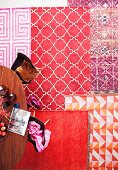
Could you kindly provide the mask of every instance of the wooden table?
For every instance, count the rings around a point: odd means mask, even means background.
[[[0,170],[8,170],[12,169],[15,165],[16,164],[20,161],[23,155],[27,139],[27,132],[25,136],[21,136],[11,132],[8,132],[8,136],[2,141],[0,141]],[[0,85],[4,85],[7,86],[10,92],[11,93],[15,93],[17,97],[17,99],[15,102],[19,103],[21,109],[27,110],[27,105],[24,90],[22,84],[20,80],[16,74],[15,72],[8,68],[1,66],[0,67]],[[11,106],[7,109],[11,111],[13,107],[14,106]],[[7,120],[3,119],[7,122],[5,123],[8,123]]]

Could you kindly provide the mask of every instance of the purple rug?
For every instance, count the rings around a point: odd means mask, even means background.
[[[107,92],[111,91],[116,92],[118,91],[118,44],[117,36],[118,38],[118,19],[117,21],[118,15],[118,9],[116,8],[104,8],[98,7],[100,8],[94,8],[90,10],[91,12],[91,60],[91,87],[93,91],[102,91]]]
[[[94,7],[98,6],[107,7],[114,7],[118,6],[118,0],[68,0],[68,5],[71,6],[85,6]]]

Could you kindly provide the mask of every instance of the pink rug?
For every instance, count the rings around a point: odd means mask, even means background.
[[[118,9],[116,8],[105,8],[99,7],[91,10],[91,87],[93,91],[103,91],[107,93],[112,90],[114,93],[118,92],[118,67],[118,54],[117,50],[118,44],[117,40],[118,38],[118,23],[117,25]]]
[[[87,7],[85,6],[93,7],[102,6],[103,8],[106,7],[117,7],[118,5],[118,1],[116,0],[68,0],[68,5],[71,6],[82,6]]]
[[[41,69],[41,73],[37,77],[28,87],[26,91],[27,96],[33,95],[37,97],[41,102],[41,110],[64,110],[64,96],[68,94],[78,94],[82,93],[86,94],[90,89],[90,66],[89,68],[90,60],[89,52],[90,46],[90,29],[89,25],[90,17],[89,9],[80,7],[81,8],[73,8],[67,7],[65,8],[32,8],[31,16],[32,28],[31,26],[32,39],[31,44],[32,42],[32,53],[31,57],[33,62],[35,66]]]
[[[6,66],[10,68],[15,60],[18,52],[21,52],[25,54],[29,57],[30,57],[31,53],[30,45],[31,47],[31,36],[30,31],[31,25],[31,12],[30,8],[2,8],[4,9],[0,9],[0,65]]]

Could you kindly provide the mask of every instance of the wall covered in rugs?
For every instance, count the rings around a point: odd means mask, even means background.
[[[90,146],[89,169],[93,170],[101,168],[106,170],[111,169],[118,170],[118,140],[117,136],[118,132],[117,113],[117,107],[118,97],[114,94],[109,97],[108,92],[117,92],[118,88],[117,60],[118,58],[118,41],[117,37],[118,33],[118,17],[117,0],[108,0],[104,1],[100,0],[93,1],[93,0],[82,1],[72,0],[68,0],[69,7],[41,8],[0,9],[0,64],[10,67],[15,59],[18,51],[25,53],[32,60],[33,64],[41,70],[37,77],[32,82],[32,83],[25,87],[27,98],[28,98],[32,95],[36,97],[40,100],[41,104],[40,110],[56,110],[81,110],[80,105],[84,110],[87,102],[80,94],[84,94],[88,97],[91,91],[98,93],[101,91],[107,93],[104,97],[100,94],[96,97],[92,100],[87,99],[92,108],[94,104],[98,103],[97,110],[93,109],[93,111],[88,110],[90,118]],[[98,102],[98,97],[102,102]],[[69,104],[67,98],[69,96]],[[80,102],[77,101],[78,97]],[[101,105],[104,107],[101,109]]]

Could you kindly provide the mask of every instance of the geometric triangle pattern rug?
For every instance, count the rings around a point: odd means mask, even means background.
[[[109,170],[114,169],[112,170],[117,170],[118,168],[118,95],[114,95],[110,94],[112,95],[104,95],[84,96],[80,95],[74,96],[65,96],[65,110],[77,110],[81,111],[84,110],[89,111],[90,121],[90,146],[89,165],[89,169],[94,170],[98,169]]]
[[[26,89],[26,94],[28,98],[32,95],[38,98],[41,103],[40,110],[64,110],[64,95],[75,94],[87,94],[90,90],[90,57],[89,53],[90,45],[90,26],[89,28],[90,17],[89,8],[85,8],[81,7],[77,8],[75,7],[66,7],[60,8],[32,8],[31,11],[31,48],[32,52],[31,57],[33,64],[41,70],[40,74],[36,78]]]
[[[32,170],[86,170],[87,168],[88,158],[88,112],[86,111],[36,111],[36,117],[40,120],[44,122],[45,122],[49,119],[51,120],[46,124],[45,128],[51,131],[51,136],[50,141],[48,146],[45,150],[40,153],[36,152],[32,144],[28,142],[27,141],[26,148],[24,155],[22,159],[17,166],[17,169]]]
[[[110,109],[106,110],[90,111],[91,127],[90,130],[90,163],[89,165],[90,169],[98,169],[111,170],[109,169],[117,170],[118,168],[118,108],[117,110],[113,109]]]

